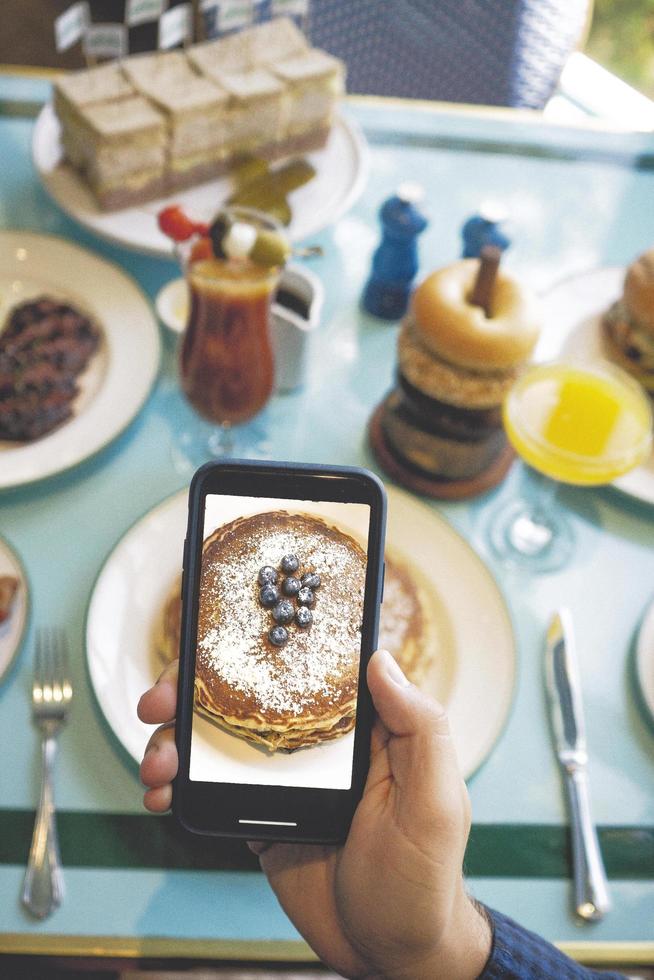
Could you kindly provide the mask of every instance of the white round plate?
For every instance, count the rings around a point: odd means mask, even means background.
[[[604,267],[568,278],[555,285],[543,296],[544,316],[544,330],[535,352],[535,360],[549,360],[563,355],[590,359],[607,358],[602,342],[601,317],[614,301],[621,297],[625,271],[623,267]],[[654,450],[649,458],[639,467],[615,481],[612,485],[629,496],[648,504],[654,504]]]
[[[48,104],[42,110],[35,123],[32,145],[33,162],[44,187],[59,206],[71,217],[98,236],[142,253],[168,258],[173,254],[171,242],[158,228],[157,213],[169,203],[179,203],[195,218],[209,220],[229,194],[230,183],[227,177],[212,181],[125,210],[104,212],[99,209],[91,192],[73,168],[63,162],[60,141],[60,127],[52,105]],[[364,136],[356,124],[340,115],[336,119],[326,146],[320,151],[305,155],[317,171],[312,180],[290,195],[293,216],[289,229],[291,240],[295,242],[316,234],[333,223],[352,206],[364,188],[368,171],[368,151]]]
[[[6,540],[0,538],[0,576],[10,575],[18,579],[19,584],[8,618],[0,624],[0,679],[6,674],[22,643],[28,619],[29,599],[29,588],[26,574],[18,557]]]
[[[642,621],[638,634],[635,652],[635,676],[641,694],[642,702],[648,713],[650,723],[654,726],[654,601],[648,608]]]
[[[0,489],[31,483],[72,467],[100,450],[121,433],[142,407],[157,376],[160,350],[159,328],[148,301],[134,281],[115,265],[61,238],[22,231],[0,231],[0,330],[11,308],[44,293],[71,303],[92,316],[101,327],[103,338],[100,348],[78,380],[81,391],[74,404],[72,418],[44,437],[25,443],[0,441]]]
[[[432,510],[402,492],[389,487],[387,541],[392,551],[404,553],[431,583],[440,600],[443,619],[439,631],[444,640],[432,670],[423,683],[423,687],[446,702],[464,776],[469,777],[486,759],[505,724],[513,696],[515,673],[515,653],[512,626],[504,600],[489,571],[466,542]],[[109,555],[95,584],[88,609],[86,629],[86,649],[91,682],[99,705],[111,729],[131,756],[139,763],[152,729],[136,719],[136,702],[162,670],[153,643],[157,622],[171,585],[180,573],[187,514],[187,495],[184,491],[163,501],[128,530]]]

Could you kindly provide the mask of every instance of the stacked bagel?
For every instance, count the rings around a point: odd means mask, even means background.
[[[529,359],[539,334],[538,313],[534,298],[518,281],[495,267],[486,284],[484,303],[475,302],[482,270],[478,259],[463,259],[432,273],[416,289],[399,334],[397,384],[378,409],[384,450],[408,473],[436,481],[445,496],[456,496],[457,487],[473,493],[480,475],[498,468],[498,460],[511,459],[502,425],[501,406],[522,365]]]

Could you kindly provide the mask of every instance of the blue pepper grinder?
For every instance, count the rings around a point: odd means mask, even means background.
[[[362,296],[362,304],[365,310],[377,317],[388,320],[399,320],[406,312],[414,278],[418,269],[417,238],[425,229],[428,223],[419,206],[424,198],[424,190],[420,185],[408,182],[400,185],[395,194],[384,202],[379,213],[382,229],[382,239],[373,256],[370,276]]]
[[[482,206],[477,214],[472,215],[464,224],[461,231],[463,242],[462,258],[480,258],[482,249],[487,245],[497,247],[503,252],[510,246],[511,242],[503,229],[503,225],[506,221],[506,214],[499,206],[489,203]]]

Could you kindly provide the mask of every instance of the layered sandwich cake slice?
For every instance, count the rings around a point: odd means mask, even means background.
[[[343,95],[345,87],[345,67],[342,61],[319,49],[311,49],[287,58],[268,63],[268,67],[285,85],[284,106],[284,117],[281,141],[283,145],[282,152],[292,153],[303,152],[319,149],[325,144],[332,126],[338,99]]]
[[[113,62],[58,76],[53,84],[53,101],[55,110],[60,117],[75,113],[82,108],[95,103],[120,100],[135,95],[134,87],[117,63]]]
[[[226,143],[233,158],[250,153],[266,156],[275,155],[275,147],[281,141],[285,86],[274,74],[254,61],[251,32],[246,30],[237,35],[194,46],[188,52],[189,61],[195,68],[225,92],[228,98],[224,120]]]
[[[226,94],[222,120],[226,152],[233,158],[249,153],[265,156],[274,155],[275,146],[280,142],[283,112],[284,85],[269,70],[247,64],[241,51],[240,61],[232,52],[232,46],[228,47],[228,56],[224,58],[220,46],[225,42],[231,42],[231,37],[222,41],[212,42],[208,45],[199,45],[189,50],[189,59],[206,78]]]
[[[66,157],[74,167],[83,168],[89,159],[90,150],[85,141],[86,125],[82,118],[82,111],[95,104],[119,101],[133,97],[137,92],[116,63],[111,63],[57,77],[53,85],[53,105],[61,125],[61,143]]]
[[[305,53],[311,49],[305,36],[288,17],[278,17],[214,40],[196,44],[188,48],[189,61],[201,72],[242,73],[275,61],[281,61]]]
[[[124,71],[137,90],[151,101],[165,118],[167,131],[167,178],[168,190],[176,190],[216,176],[225,171],[230,153],[229,147],[227,107],[230,97],[220,86],[197,73],[181,51],[133,57],[124,64]]]
[[[80,154],[83,160],[79,166],[102,209],[119,209],[159,196],[166,189],[166,120],[147,99],[137,95],[117,102],[104,102],[90,105],[81,109],[76,134],[81,143]]]
[[[248,52],[252,63],[260,65],[284,60],[308,52],[311,47],[305,35],[289,17],[278,17],[254,26],[248,30],[247,35]]]

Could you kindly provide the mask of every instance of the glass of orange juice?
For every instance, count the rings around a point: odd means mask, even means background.
[[[565,564],[573,548],[572,529],[553,499],[559,483],[581,486],[597,486],[609,483],[641,463],[652,449],[652,406],[644,390],[626,372],[602,360],[591,363],[561,361],[534,365],[519,377],[506,398],[503,409],[504,424],[509,440],[529,470],[543,477],[537,490],[503,504],[491,517],[488,532],[491,549],[499,559],[538,571],[550,571]]]

